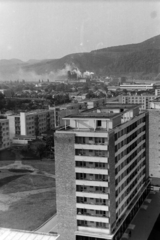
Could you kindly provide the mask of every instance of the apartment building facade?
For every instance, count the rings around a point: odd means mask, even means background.
[[[148,90],[156,88],[155,87],[155,85],[153,83],[149,84],[129,84],[123,83],[125,84],[121,84],[120,87],[119,85],[120,89],[133,90]]]
[[[8,120],[4,118],[0,118],[0,150],[2,150],[10,147],[10,143],[9,130],[9,122]]]
[[[148,124],[148,113],[144,112],[140,114],[138,106],[129,104],[115,104],[110,103],[105,105],[105,107],[101,107],[82,112],[76,115],[64,118],[65,124],[64,128],[56,131],[55,136],[56,195],[57,203],[58,229],[60,236],[60,240],[107,240],[111,239],[116,240],[120,239],[124,232],[136,213],[149,191],[150,180],[149,179]],[[66,125],[69,120],[69,126]]]
[[[119,97],[119,101],[120,103],[129,104],[140,104],[140,108],[141,110],[145,110],[150,108],[150,101],[154,100],[154,99],[158,97],[155,95],[120,95]]]
[[[20,114],[16,115],[11,115],[7,116],[7,118],[9,121],[10,138],[12,139],[16,136],[37,136],[47,131],[49,131],[55,128],[55,124],[56,120],[55,111],[53,110],[35,110],[37,111],[25,112],[20,112]]]

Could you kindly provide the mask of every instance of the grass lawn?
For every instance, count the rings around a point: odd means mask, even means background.
[[[39,171],[46,171],[48,173],[55,174],[55,164],[53,160],[41,160],[43,161],[37,160],[27,160],[29,161],[23,160],[22,163],[27,165],[31,165],[33,167],[37,169],[39,169]]]
[[[53,215],[56,211],[55,189],[54,168],[54,162],[49,160],[45,161],[31,160],[29,161],[23,161],[21,166],[25,165],[29,165],[33,167],[37,170],[34,175],[29,172],[23,173],[25,172],[10,171],[10,169],[0,169],[0,200],[0,207],[7,203],[8,209],[4,210],[5,211],[0,210],[0,227],[13,228],[28,230],[33,230],[40,226],[45,221]],[[7,166],[14,163],[13,161],[0,161],[0,167]],[[20,193],[22,193],[22,197],[18,198],[16,201],[12,201],[12,192],[16,197]],[[6,195],[10,199],[8,202],[3,200]],[[27,195],[23,195],[26,191],[30,191]],[[54,174],[50,177],[45,173]],[[47,192],[40,192],[42,188]],[[33,190],[37,190],[36,193],[31,191]],[[13,169],[13,164],[10,168]]]
[[[55,181],[53,178],[49,178],[44,176],[35,175],[31,175],[27,174],[20,177],[16,176],[18,177],[13,181],[10,181],[9,183],[2,186],[1,189],[1,191],[2,189],[4,194],[20,192],[33,190],[40,189],[50,188],[55,187]]]
[[[10,206],[9,210],[4,212],[0,211],[0,227],[19,229],[26,230],[34,230],[39,227],[39,226],[53,215],[56,211],[55,191],[53,189],[53,191],[37,194],[31,195],[22,199],[19,201],[14,203]]]

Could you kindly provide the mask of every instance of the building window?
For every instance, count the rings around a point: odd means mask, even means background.
[[[97,127],[101,127],[102,125],[102,121],[101,120],[97,120]]]

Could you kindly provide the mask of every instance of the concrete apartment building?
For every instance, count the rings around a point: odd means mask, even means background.
[[[155,95],[119,95],[119,101],[120,103],[129,104],[140,104],[140,110],[145,110],[150,108],[150,101],[154,100],[154,99],[158,97]]]
[[[16,136],[37,136],[45,132],[55,128],[55,123],[56,119],[55,112],[54,110],[34,110],[36,111],[26,112],[20,112],[20,114],[16,115],[8,115],[7,118],[9,120],[10,138],[12,139]]]
[[[120,239],[129,224],[140,207],[149,191],[150,182],[149,177],[149,148],[148,143],[149,139],[148,134],[148,112],[139,113],[139,105],[113,103],[109,103],[104,106],[84,111],[76,115],[69,116],[64,118],[65,123],[64,127],[56,131],[55,136],[55,151],[56,185],[57,212],[58,222],[57,226],[60,236],[59,240],[107,240],[111,239],[116,240]],[[69,120],[69,125],[66,124]]]
[[[155,85],[153,83],[149,84],[131,84],[123,83],[125,84],[121,84],[119,87],[120,89],[133,90],[145,90],[154,89],[155,87]]]
[[[0,150],[2,150],[10,147],[10,143],[9,132],[9,121],[7,119],[3,118],[0,117]]]

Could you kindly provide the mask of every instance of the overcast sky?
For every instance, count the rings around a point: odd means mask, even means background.
[[[80,52],[87,52],[96,49],[112,46],[140,42],[157,35],[160,34],[160,4],[157,0],[147,1],[136,0],[116,1],[103,1],[99,0],[95,1],[84,0],[46,1],[34,1],[26,0],[16,1],[0,0],[0,59],[6,59],[17,58],[25,61],[31,59],[50,59],[59,58],[71,53]]]

